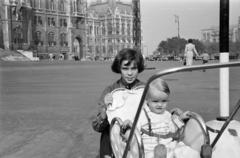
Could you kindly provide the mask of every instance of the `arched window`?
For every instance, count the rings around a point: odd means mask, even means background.
[[[60,45],[63,46],[67,46],[68,44],[67,40],[66,39],[67,36],[66,33],[61,33],[60,36]]]
[[[108,19],[107,21],[107,25],[108,35],[112,35],[113,30],[112,23],[112,19]]]
[[[41,44],[42,45],[41,37],[42,35],[40,31],[36,31],[38,32],[35,32],[35,44],[40,45]]]
[[[65,5],[64,0],[60,0],[59,9],[61,11],[65,11]]]
[[[83,1],[81,0],[77,0],[76,4],[77,6],[76,11],[79,12],[84,11],[82,9],[83,5]]]
[[[106,31],[105,27],[103,25],[102,30],[102,35],[105,35]]]
[[[23,37],[22,33],[22,29],[20,25],[16,26],[13,30],[13,39],[14,43],[21,43]]]
[[[122,35],[125,35],[125,23],[123,21],[122,25],[121,29],[123,29],[121,31]]]
[[[76,0],[74,0],[73,3],[73,12],[76,12],[77,10],[77,4]]]
[[[50,0],[50,4],[48,5],[50,5],[49,9],[51,10],[55,10],[54,4],[54,0]]]
[[[38,31],[34,34],[36,34],[35,37],[36,37],[36,41],[40,41],[41,39],[41,33],[42,32]]]
[[[48,17],[48,26],[55,26],[56,25],[55,20],[55,18],[53,17]]]
[[[59,21],[60,28],[61,27],[67,27],[67,20],[65,19],[60,18]]]
[[[56,43],[54,40],[54,33],[53,32],[49,32],[48,35],[48,42],[49,46],[53,46],[57,44]]]
[[[35,8],[39,9],[42,8],[41,1],[42,0],[34,0],[33,4]]]

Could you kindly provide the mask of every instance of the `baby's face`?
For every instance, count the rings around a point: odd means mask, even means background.
[[[147,99],[147,103],[149,107],[149,108],[153,113],[160,114],[164,113],[166,109],[169,97],[169,95],[163,92],[158,92],[157,94],[153,95]]]

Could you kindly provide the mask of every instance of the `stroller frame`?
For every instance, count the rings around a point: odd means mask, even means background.
[[[200,65],[187,66],[172,68],[161,71],[158,72],[151,76],[148,80],[145,87],[139,104],[134,120],[126,146],[123,154],[123,158],[126,158],[128,153],[128,148],[129,150],[130,143],[133,137],[137,122],[139,118],[140,113],[145,99],[147,92],[149,88],[150,83],[154,80],[165,75],[181,72],[191,71],[207,69],[211,69],[229,67],[235,67],[240,66],[240,62],[238,61],[233,62],[219,63]],[[216,143],[229,123],[232,119],[235,114],[240,107],[240,101],[239,101],[236,107],[230,116],[224,124],[220,131],[211,145],[213,147]]]

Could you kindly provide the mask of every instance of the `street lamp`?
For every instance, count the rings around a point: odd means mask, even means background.
[[[146,56],[150,55],[148,53],[148,46],[147,45],[142,45],[144,46],[142,47],[146,49],[144,49],[143,50],[143,52]],[[145,51],[146,50],[146,54],[144,53]]]
[[[180,38],[179,29],[180,31],[179,22],[179,16],[178,15],[174,15],[175,19],[175,23],[177,23],[178,29],[178,36],[176,37]]]

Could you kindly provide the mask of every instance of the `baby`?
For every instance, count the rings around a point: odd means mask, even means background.
[[[186,157],[191,158],[201,158],[198,152],[185,145],[185,144],[179,141],[180,133],[183,128],[184,124],[178,115],[173,115],[166,109],[168,104],[170,92],[168,85],[163,79],[158,78],[153,81],[150,85],[146,97],[145,105],[143,106],[143,110],[140,116],[137,124],[137,128],[141,131],[141,136],[144,147],[145,158],[182,158]]]

